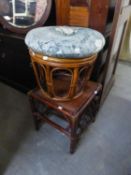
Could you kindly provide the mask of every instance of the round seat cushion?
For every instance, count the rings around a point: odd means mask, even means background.
[[[59,26],[50,26],[48,27],[42,27],[36,28],[28,32],[25,38],[25,42],[27,46],[35,52],[44,55],[52,57],[61,58],[76,58],[74,59],[81,58],[85,58],[98,53],[103,47],[105,43],[105,40],[102,34],[92,29],[80,27]]]

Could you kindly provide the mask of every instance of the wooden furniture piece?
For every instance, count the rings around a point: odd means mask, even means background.
[[[108,93],[114,81],[116,68],[119,55],[120,46],[120,40],[122,40],[125,26],[129,16],[131,12],[131,2],[128,0],[81,0],[53,0],[49,18],[44,25],[56,25],[56,19],[58,25],[77,25],[87,27],[87,26],[102,32],[106,39],[106,44],[103,50],[99,55],[96,62],[92,75],[92,80],[98,81],[102,83],[103,87],[103,95],[102,99],[104,99]],[[13,26],[1,16],[0,36],[0,80],[5,82],[14,87],[22,91],[26,92],[30,89],[34,87],[34,81],[32,68],[29,57],[27,48],[26,48],[23,40],[25,36],[24,34],[19,34],[17,26]],[[7,13],[8,9],[4,8],[0,8],[0,15],[3,11]],[[39,22],[39,26],[43,25],[43,19]],[[3,1],[4,3],[8,0],[1,0],[0,3]],[[20,31],[26,30],[20,27]],[[55,7],[56,9],[56,18],[55,16]],[[31,27],[37,27],[35,26],[30,26],[27,30]]]
[[[101,102],[102,104],[103,102],[110,90],[114,82],[115,78],[115,74],[118,61],[119,57],[120,51],[121,46],[124,35],[126,24],[131,14],[131,1],[129,0],[117,0],[115,1],[107,1],[105,8],[106,9],[106,5],[108,5],[108,9],[106,11],[107,15],[104,21],[105,21],[100,30],[98,30],[105,34],[106,40],[106,45],[103,50],[99,56],[98,60],[96,63],[96,65],[101,65],[99,68],[95,67],[94,71],[97,75],[96,79],[97,79],[102,83],[103,87],[103,92]],[[95,30],[98,26],[96,23],[96,26],[94,26]]]
[[[102,99],[101,103],[104,100],[109,91],[113,84],[115,75],[116,68],[119,56],[120,49],[126,24],[131,14],[131,1],[129,0],[104,0],[106,1],[100,0],[56,0],[57,22],[58,25],[72,25],[88,27],[95,29],[101,32],[105,36],[106,40],[106,44],[104,48],[98,57],[92,74],[92,80],[98,81],[102,83],[103,87]]]
[[[79,0],[81,1],[76,0],[72,1],[74,0],[55,0],[56,4],[56,15],[57,25],[67,25],[78,26],[87,27],[89,23],[89,9],[88,4],[86,0]]]
[[[4,5],[8,6],[7,10],[6,11],[2,10],[0,12],[0,22],[4,27],[5,28],[13,32],[18,33],[24,33],[24,34],[32,28],[42,26],[46,21],[49,16],[51,8],[52,2],[52,0],[43,0],[34,1],[30,0],[26,1],[17,0],[10,0],[10,2],[9,2],[6,0],[2,0],[0,5]],[[40,9],[37,8],[38,4],[39,6]],[[36,18],[36,16],[40,16]],[[40,2],[40,6],[39,4]]]
[[[51,0],[48,1],[49,4],[47,9],[41,13],[40,14],[40,19],[36,21],[33,24],[26,18],[17,17],[17,26],[9,22],[13,18],[6,17],[10,15],[9,14],[8,9],[10,12],[10,8],[12,8],[12,3],[9,3],[9,7],[11,7],[6,10],[5,6],[8,6],[9,1],[5,0],[1,0],[0,3],[0,24],[1,22],[0,29],[0,81],[1,81],[23,92],[27,92],[35,86],[34,76],[32,66],[29,55],[27,47],[25,45],[24,40],[26,32],[35,27],[45,25],[55,25],[55,15],[54,2]],[[29,5],[28,9],[30,13],[35,15],[35,9],[34,9],[36,0],[32,1],[27,0],[30,2],[30,7]],[[22,12],[21,11],[21,6],[23,10],[23,5],[21,0],[17,0],[16,2],[17,6],[16,11]],[[4,8],[1,4],[5,4]],[[41,1],[44,2],[43,0]],[[51,6],[52,3],[52,8]]]
[[[85,89],[85,85],[90,78],[91,72],[97,55],[100,50],[104,47],[105,41],[104,37],[98,32],[94,30],[85,28],[78,27],[60,26],[49,26],[47,27],[43,27],[31,30],[32,31],[28,32],[25,38],[25,43],[29,49],[32,63],[38,87],[40,88],[43,94],[49,98],[62,101],[69,100],[76,98],[81,95]]]
[[[86,87],[86,83],[88,82],[93,66],[94,63],[96,59],[96,55],[91,56],[87,58],[79,59],[64,59],[49,57],[48,56],[48,60],[46,56],[44,57],[47,59],[43,60],[44,56],[39,54],[37,54],[30,50],[30,54],[32,63],[34,70],[35,75],[37,82],[38,85],[42,92],[45,97],[51,98],[55,100],[64,101],[70,100],[74,98],[76,98],[82,94]]]
[[[29,93],[30,101],[32,110],[36,123],[36,128],[38,128],[38,121],[41,120],[45,121],[50,124],[54,127],[58,129],[69,137],[71,141],[70,146],[70,152],[73,153],[78,139],[78,135],[80,134],[82,129],[87,123],[88,118],[86,117],[85,112],[88,107],[89,117],[93,119],[98,109],[100,96],[100,92],[102,87],[101,84],[97,83],[90,82],[89,80],[92,69],[98,53],[104,46],[105,42],[104,37],[98,32],[94,30],[85,28],[64,26],[65,27],[57,26],[50,26],[48,27],[43,27],[31,30],[27,34],[25,38],[25,42],[30,52],[31,59],[35,74],[37,82],[37,88]],[[54,110],[57,116],[59,116],[66,120],[68,124],[67,128],[60,126],[58,122],[54,122],[48,118],[51,110]],[[39,104],[43,105],[40,110]]]
[[[31,106],[32,112],[34,118],[35,124],[37,130],[39,129],[42,122],[47,123],[58,130],[66,135],[70,138],[70,153],[74,153],[78,140],[80,136],[89,123],[94,121],[96,113],[98,110],[100,102],[99,103],[101,89],[101,85],[97,83],[92,82],[88,82],[86,90],[82,93],[82,95],[75,99],[68,101],[62,102],[53,100],[44,96],[40,89],[35,89],[31,91],[28,93]],[[52,118],[55,114],[61,119],[63,119],[67,122],[62,125],[62,123],[57,121],[57,122],[52,119],[54,118]]]

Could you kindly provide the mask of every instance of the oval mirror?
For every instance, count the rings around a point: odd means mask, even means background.
[[[6,28],[14,32],[19,33],[25,33],[31,29],[35,27],[41,26],[44,24],[48,17],[49,16],[52,2],[52,0],[0,0],[0,21],[4,28]]]

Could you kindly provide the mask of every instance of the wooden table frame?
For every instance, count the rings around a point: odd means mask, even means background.
[[[88,82],[87,84],[87,88],[80,97],[77,98],[69,101],[66,101],[62,102],[53,100],[49,98],[48,98],[42,94],[40,89],[35,89],[31,91],[28,93],[32,111],[32,113],[35,123],[36,129],[39,130],[41,123],[44,122],[48,123],[50,125],[66,135],[70,138],[70,153],[74,153],[78,140],[81,134],[90,122],[92,122],[95,120],[95,116],[99,108],[99,102],[101,94],[101,90],[102,88],[101,84],[92,82]],[[57,116],[63,119],[68,123],[68,127],[63,127],[59,124],[53,121],[49,118],[50,116],[50,111],[54,111]]]

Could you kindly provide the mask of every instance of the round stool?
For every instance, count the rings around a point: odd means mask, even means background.
[[[78,27],[58,26],[51,26],[49,27],[43,27],[37,28],[32,30],[26,35],[25,42],[28,47],[37,83],[43,94],[49,98],[53,98],[55,100],[59,100],[63,101],[70,100],[77,97],[81,95],[81,94],[87,87],[87,83],[90,77],[91,72],[98,52],[102,49],[105,43],[104,37],[98,32],[94,30],[87,28]]]

